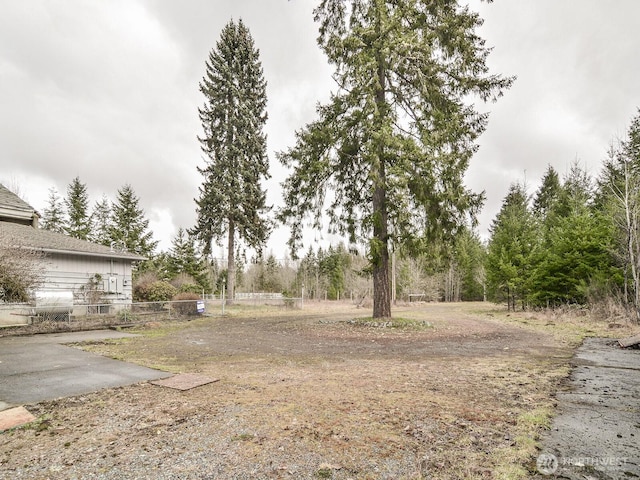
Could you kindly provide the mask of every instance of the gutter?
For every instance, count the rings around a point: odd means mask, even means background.
[[[131,254],[127,256],[119,254],[116,252],[107,252],[103,253],[91,252],[86,252],[75,250],[69,250],[35,247],[27,247],[23,246],[22,248],[28,248],[26,249],[41,251],[45,253],[50,253],[93,257],[106,258],[113,258],[125,260],[138,261],[146,260],[147,258],[139,255]]]

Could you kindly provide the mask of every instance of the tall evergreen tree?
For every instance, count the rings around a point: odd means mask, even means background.
[[[86,184],[82,183],[78,177],[75,177],[67,188],[67,195],[64,201],[66,207],[67,217],[67,222],[65,226],[65,233],[72,237],[84,240],[88,240],[91,229],[91,220],[89,214],[89,201]]]
[[[594,195],[594,182],[586,170],[575,160],[571,165],[569,172],[564,176],[562,186],[559,192],[558,199],[550,213],[555,217],[565,218],[579,214],[592,203]]]
[[[129,252],[148,257],[152,256],[158,242],[153,240],[152,232],[148,230],[149,220],[145,218],[145,212],[139,205],[139,199],[135,194],[131,186],[126,184],[118,190],[116,202],[112,206],[112,220],[109,229],[109,234],[110,242],[117,248],[122,248]]]
[[[460,276],[461,283],[460,300],[465,301],[472,301],[483,300],[485,293],[485,264],[486,250],[477,233],[467,228],[459,233],[455,240],[453,260]]]
[[[186,232],[183,228],[179,228],[177,234],[172,241],[172,245],[168,253],[167,260],[167,267],[168,273],[172,278],[180,274],[186,274],[193,278],[196,283],[204,290],[210,291],[211,287],[206,264],[197,249],[195,239]]]
[[[48,203],[44,210],[40,225],[44,229],[64,234],[66,222],[63,202],[56,189],[53,187],[49,189]]]
[[[391,294],[389,270],[389,242],[408,245],[417,239],[452,234],[481,206],[482,197],[464,188],[463,177],[476,146],[475,141],[485,128],[488,116],[476,111],[470,99],[495,100],[513,80],[490,74],[486,62],[490,50],[475,30],[483,23],[479,16],[452,0],[434,2],[423,0],[323,0],[314,12],[320,27],[319,45],[336,69],[334,77],[339,88],[328,104],[317,108],[318,119],[297,133],[296,146],[280,154],[281,163],[294,170],[284,184],[285,207],[278,216],[292,228],[290,244],[294,253],[301,244],[303,219],[310,215],[319,229],[326,213],[333,229],[348,235],[350,243],[363,239],[368,241],[368,254],[372,266],[374,287],[373,317],[391,316]]]
[[[533,204],[533,212],[539,219],[545,219],[548,213],[550,212],[557,202],[560,194],[561,186],[560,180],[557,171],[550,165],[549,165],[543,177],[541,186],[536,193]]]
[[[111,204],[106,195],[103,195],[101,199],[95,203],[91,216],[91,224],[92,226],[89,238],[92,242],[108,246],[111,240],[110,235],[112,218],[111,209]]]
[[[515,310],[517,301],[521,300],[524,309],[527,293],[527,287],[533,267],[533,257],[539,241],[538,230],[528,206],[528,197],[523,186],[519,184],[512,184],[499,212],[491,225],[486,267],[487,287],[493,298],[497,300],[506,299],[508,304],[508,308]]]
[[[226,234],[228,262],[227,301],[233,303],[236,275],[236,242],[239,238],[249,246],[260,250],[269,235],[269,223],[265,218],[266,208],[266,192],[261,187],[261,180],[269,177],[266,149],[266,136],[263,129],[267,119],[266,106],[266,86],[258,51],[248,29],[241,20],[237,23],[231,21],[224,28],[215,49],[210,52],[200,90],[205,97],[205,105],[198,110],[204,133],[199,139],[206,158],[206,166],[197,170],[205,177],[197,200],[197,223],[192,232],[204,246],[204,254],[210,254],[212,240],[221,240]]]

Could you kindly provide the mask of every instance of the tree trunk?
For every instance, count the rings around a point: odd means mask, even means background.
[[[228,256],[227,279],[227,294],[226,305],[234,305],[235,281],[236,272],[235,259],[235,225],[233,220],[229,219],[228,238]]]
[[[391,294],[389,268],[388,221],[387,192],[384,143],[377,139],[377,159],[372,164],[373,186],[373,234],[372,249],[374,298],[373,299],[373,318],[391,318]],[[383,136],[385,114],[387,110],[385,94],[386,90],[386,68],[385,59],[382,52],[378,51],[376,60],[377,64],[377,85],[375,93],[375,99],[377,108],[379,135]],[[385,7],[383,3],[377,2],[376,36],[382,37],[382,18]]]
[[[391,317],[391,295],[389,269],[389,261],[388,240],[387,223],[388,221],[386,191],[382,187],[377,187],[374,192],[373,201],[374,220],[373,235],[373,245],[374,251],[372,256],[373,264],[373,286],[374,290],[373,301],[373,318],[387,318]],[[381,169],[384,173],[384,167],[381,165]]]
[[[638,268],[638,251],[639,247],[638,230],[636,210],[637,208],[637,198],[631,192],[633,188],[631,184],[632,180],[627,163],[625,163],[624,178],[623,207],[624,205],[627,236],[627,254],[632,277],[633,299],[634,310],[636,318],[640,318],[639,314],[640,302],[640,272]],[[625,291],[626,289],[626,277],[625,279]]]

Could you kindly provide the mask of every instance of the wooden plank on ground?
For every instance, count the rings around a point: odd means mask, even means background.
[[[0,431],[7,430],[33,421],[37,418],[24,408],[21,406],[8,409],[0,412]]]
[[[623,348],[627,348],[636,345],[640,344],[640,334],[618,340],[619,345]]]
[[[184,373],[175,375],[172,377],[151,382],[151,384],[181,390],[187,390],[214,382],[218,382],[219,379],[196,374]]]

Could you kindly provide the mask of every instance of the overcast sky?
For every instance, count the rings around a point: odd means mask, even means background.
[[[204,165],[196,136],[202,133],[196,109],[205,102],[198,89],[208,55],[228,20],[243,18],[259,47],[268,87],[268,144],[272,178],[267,184],[269,203],[279,206],[281,199],[279,184],[287,176],[274,155],[292,144],[294,131],[314,119],[316,102],[325,100],[333,86],[330,69],[316,44],[317,28],[312,19],[312,0],[0,0],[0,182],[20,192],[41,213],[47,204],[48,189],[54,186],[62,197],[74,176],[87,184],[92,203],[105,194],[113,199],[119,187],[128,182],[138,195],[161,249],[167,249],[178,227],[191,227],[195,219],[195,198],[201,179],[195,167]],[[498,103],[480,107],[491,112],[489,125],[467,175],[467,185],[475,191],[486,191],[487,201],[480,217],[480,232],[484,237],[511,183],[525,180],[533,193],[549,163],[563,175],[576,158],[595,175],[613,138],[623,136],[640,103],[640,28],[640,3],[636,0],[496,0],[493,4],[471,3],[486,21],[480,33],[494,49],[489,61],[494,73],[518,76],[518,80]],[[287,232],[282,229],[275,232],[267,248],[282,256]]]

